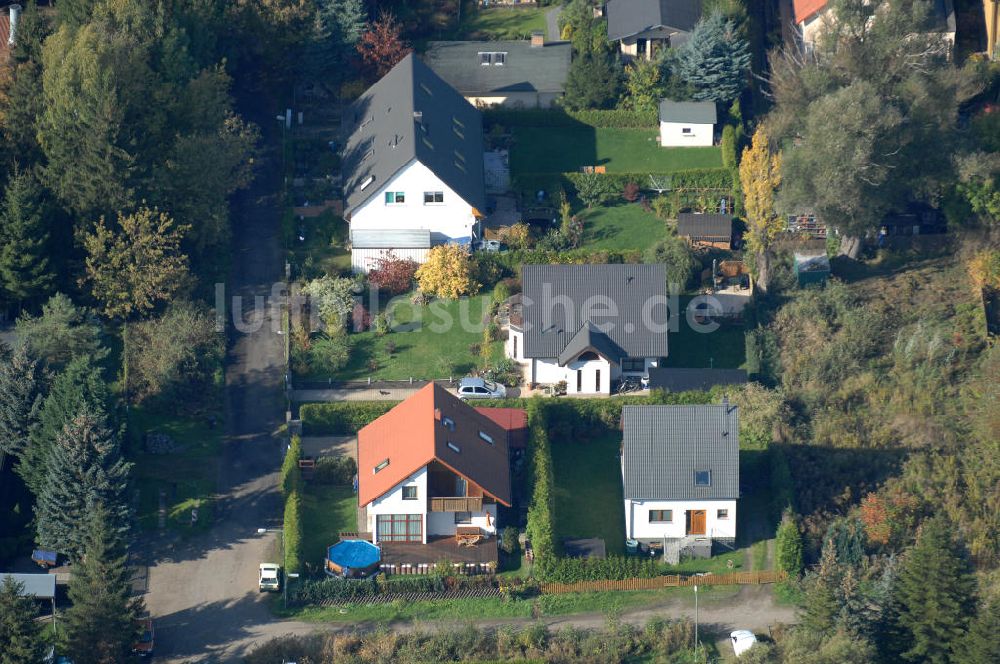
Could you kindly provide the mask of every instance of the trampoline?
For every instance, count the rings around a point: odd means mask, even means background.
[[[331,576],[340,576],[346,578],[358,578],[367,576],[379,569],[381,554],[379,547],[367,541],[361,540],[343,540],[329,547],[326,562],[326,573]]]

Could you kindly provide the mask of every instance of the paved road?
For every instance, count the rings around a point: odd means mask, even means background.
[[[227,432],[221,464],[215,525],[209,533],[186,541],[152,540],[146,554],[152,558],[146,603],[156,622],[158,662],[204,662],[231,661],[238,657],[255,625],[267,624],[272,618],[256,587],[257,564],[273,556],[276,534],[257,535],[256,528],[280,525],[281,503],[276,487],[283,443],[271,435],[284,420],[284,405],[282,400],[283,346],[267,319],[261,329],[248,333],[231,331],[226,373],[225,401]],[[277,173],[264,171],[253,188],[239,197],[234,206],[234,234],[229,293],[243,296],[245,320],[253,320],[254,296],[269,296],[272,284],[281,278],[280,213],[275,192]],[[270,305],[266,298],[256,304]]]
[[[780,623],[795,623],[796,617],[795,608],[775,605],[769,586],[743,586],[735,597],[701,602],[698,614],[699,625],[715,634],[727,634],[736,629],[750,629],[758,633],[767,634],[770,627]],[[320,624],[289,621],[274,621],[265,623],[245,625],[239,641],[230,645],[233,652],[246,652],[269,639],[286,635],[305,635],[315,633],[338,633],[356,630],[373,630],[386,626],[367,623],[350,623]],[[594,613],[569,616],[542,617],[537,621],[526,619],[492,620],[471,621],[475,625],[482,628],[495,628],[501,625],[523,625],[538,622],[555,629],[570,627],[586,629],[604,629],[607,624],[607,615]],[[694,620],[694,606],[691,598],[670,600],[661,605],[623,613],[619,616],[622,622],[640,626],[655,617],[669,619],[688,617]],[[470,624],[469,621],[431,621],[422,623],[396,623],[387,626],[393,631],[404,632],[416,629],[457,628]]]
[[[558,18],[562,11],[562,6],[556,6],[546,12],[547,36],[547,41],[560,41],[561,36],[558,24]]]

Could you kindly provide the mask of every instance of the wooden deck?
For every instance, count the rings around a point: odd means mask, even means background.
[[[497,537],[492,537],[473,546],[458,546],[455,536],[431,538],[427,544],[419,544],[396,542],[384,542],[380,544],[382,551],[382,569],[390,573],[427,573],[438,561],[447,560],[454,564],[460,564],[464,566],[463,572],[482,573],[495,566],[498,560]]]

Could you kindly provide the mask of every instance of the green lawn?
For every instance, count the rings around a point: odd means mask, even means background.
[[[348,234],[348,223],[330,212],[315,218],[306,219],[300,222],[292,217],[289,209],[283,222],[291,262],[296,275],[312,277],[328,274],[332,275],[349,274],[351,270],[351,261],[350,252],[345,246]],[[304,233],[305,241],[299,239],[300,225]]]
[[[691,329],[685,312],[691,297],[680,297],[681,316],[678,331],[669,333],[669,352],[666,362],[666,367],[693,368],[741,368],[745,363],[745,342],[743,325],[734,324],[724,324],[714,331],[704,333]]]
[[[526,600],[506,600],[499,598],[448,599],[432,601],[401,602],[377,605],[349,605],[342,607],[307,608],[285,611],[277,610],[277,604],[272,605],[279,614],[310,622],[368,622],[385,623],[401,621],[452,620],[476,620],[530,618],[534,615],[555,616],[585,613],[617,613],[672,601],[693,606],[693,591],[689,588],[667,588],[660,590],[569,593],[556,595],[546,595]],[[738,592],[739,586],[707,586],[699,590],[699,603],[708,606],[728,600]]]
[[[722,165],[720,147],[666,148],[658,146],[656,129],[598,128],[580,126],[576,127],[513,127],[514,144],[511,154],[511,168],[513,174],[574,172],[587,165],[604,165],[609,173],[620,172],[662,173],[687,169],[717,167]]]
[[[499,8],[477,9],[470,13],[469,18],[463,21],[454,38],[456,40],[505,40],[529,38],[533,31],[546,31],[545,8],[538,7],[528,8]]]
[[[166,493],[167,527],[183,534],[206,531],[211,525],[213,501],[218,481],[219,457],[224,427],[221,415],[217,413],[215,427],[210,426],[208,416],[204,415],[186,417],[152,410],[142,406],[133,406],[129,413],[129,426],[130,442],[127,459],[135,464],[133,474],[139,493],[138,520],[143,529],[158,529],[159,493],[161,489]],[[162,433],[171,437],[179,447],[174,453],[160,455],[145,452],[144,441],[148,432]],[[198,522],[191,526],[191,510],[198,507]]]
[[[598,537],[604,539],[608,554],[623,554],[625,537],[623,497],[619,457],[621,434],[610,432],[600,437],[589,440],[552,440],[552,450],[555,485],[554,491],[556,536],[561,539]]]
[[[320,569],[325,558],[327,547],[339,541],[339,533],[357,531],[357,496],[350,486],[307,485],[302,500],[302,556],[307,569]]]
[[[333,377],[340,380],[360,380],[369,377],[385,380],[434,379],[463,376],[474,370],[481,362],[480,357],[471,350],[472,345],[482,342],[482,319],[490,304],[490,291],[478,296],[453,300],[434,300],[429,305],[417,306],[410,303],[409,295],[401,296],[387,306],[394,332],[379,338],[371,331],[351,335],[352,345],[351,356],[347,366]],[[492,343],[491,358],[495,360],[502,356],[502,341]],[[390,344],[394,345],[394,352],[389,353]],[[329,376],[312,376],[323,380]]]
[[[707,559],[694,558],[682,560],[679,564],[665,567],[665,574],[685,574],[702,573],[723,574],[745,570],[745,555],[743,549],[739,549],[717,555]],[[728,566],[731,560],[732,567]]]
[[[650,212],[646,212],[639,204],[622,204],[609,207],[597,207],[582,211],[581,216],[584,222],[583,244],[590,250],[643,250],[663,238],[665,234],[665,223]]]

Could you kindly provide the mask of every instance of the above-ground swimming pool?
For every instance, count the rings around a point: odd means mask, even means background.
[[[325,571],[328,575],[349,577],[353,578],[366,576],[378,570],[381,557],[380,548],[365,540],[343,540],[329,547],[328,551]]]

